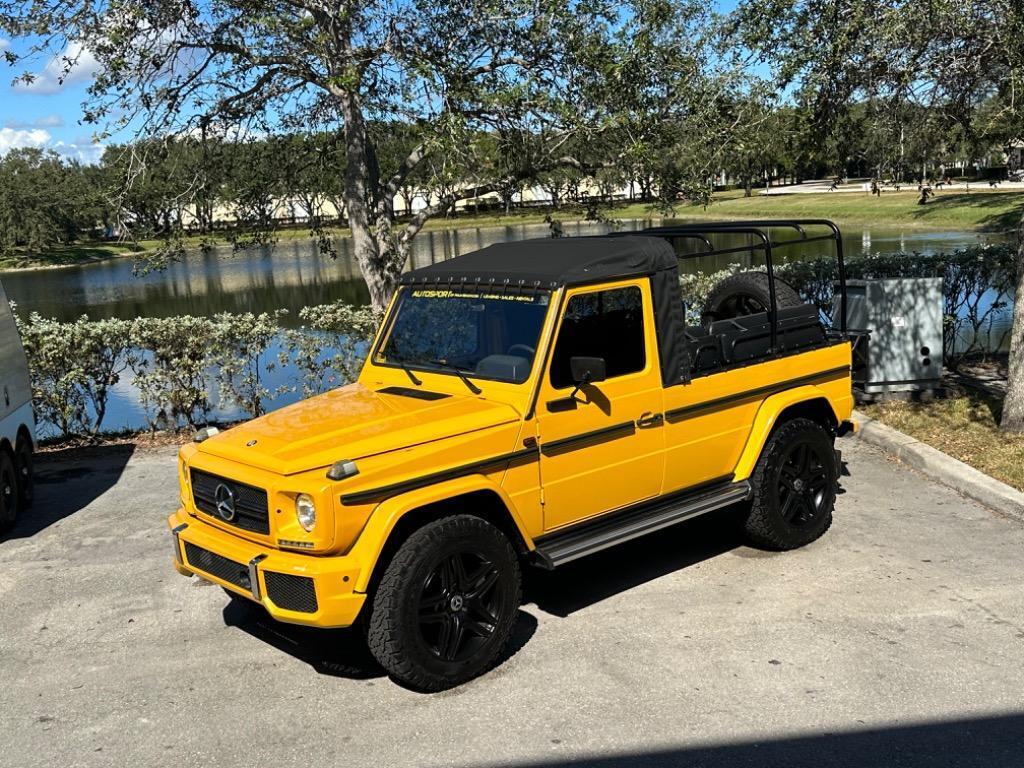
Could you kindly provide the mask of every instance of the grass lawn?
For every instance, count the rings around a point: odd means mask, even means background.
[[[773,195],[758,195],[748,198],[733,195],[714,200],[706,209],[693,206],[679,208],[676,215],[682,218],[765,218],[778,217],[831,219],[841,226],[864,225],[883,227],[932,229],[1001,230],[1015,228],[1024,212],[1024,192],[991,191],[987,189],[968,192],[959,191],[939,192],[926,205],[918,205],[916,192],[884,192],[877,198],[865,193],[856,192]]]
[[[948,454],[1007,484],[1024,491],[1024,435],[1011,435],[1000,431],[998,425],[1001,414],[1001,400],[980,392],[968,391],[950,391],[950,397],[928,403],[894,402],[873,405],[860,409],[868,415],[892,427]]]
[[[885,192],[878,198],[859,192],[743,196],[739,190],[718,193],[708,206],[680,204],[671,215],[651,205],[642,203],[619,205],[603,212],[612,219],[671,218],[685,220],[719,220],[781,217],[796,218],[829,218],[844,228],[866,226],[903,229],[1004,230],[1015,227],[1024,213],[1024,192],[994,191],[979,187],[976,191],[939,192],[924,206],[917,205],[917,192]],[[109,243],[84,244],[53,249],[40,254],[16,254],[12,257],[0,257],[0,268],[48,266],[85,263],[153,250],[159,246],[159,240],[144,240],[136,245]],[[427,231],[543,223],[547,210],[529,209],[505,215],[493,212],[432,219],[423,228]],[[585,219],[585,209],[579,206],[567,206],[550,214],[566,223]],[[275,236],[281,240],[309,238],[309,229],[299,226],[279,230]],[[186,244],[198,248],[202,241],[197,237],[187,239]]]
[[[92,244],[88,243],[54,247],[38,254],[18,250],[10,255],[0,254],[0,269],[33,268],[40,268],[91,263],[139,253],[144,249],[136,244],[104,242]]]

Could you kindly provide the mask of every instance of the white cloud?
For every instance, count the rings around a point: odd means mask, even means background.
[[[76,160],[84,164],[94,164],[99,162],[106,147],[102,144],[95,142],[89,137],[83,137],[71,142],[59,140],[55,141],[49,132],[41,128],[27,129],[17,129],[6,127],[0,129],[0,156],[6,155],[10,151],[17,148],[36,148],[52,150],[68,160]]]
[[[41,129],[33,129],[21,130],[5,127],[0,130],[0,155],[4,155],[12,149],[26,147],[42,147],[49,143],[52,137],[48,131]]]
[[[49,114],[31,121],[12,119],[5,121],[5,127],[13,129],[42,128],[55,128],[64,126],[64,120],[60,115],[54,114]]]
[[[14,85],[16,90],[42,95],[54,94],[69,85],[88,81],[101,67],[92,54],[79,41],[72,41],[64,51],[52,57],[43,68],[41,72],[35,73],[31,83],[20,82]]]
[[[99,162],[105,149],[105,145],[97,143],[86,137],[71,143],[66,143],[62,141],[58,141],[51,146],[57,153],[68,159],[76,160],[84,164],[95,164]]]
[[[0,53],[10,48],[11,42],[6,39],[0,38]]]

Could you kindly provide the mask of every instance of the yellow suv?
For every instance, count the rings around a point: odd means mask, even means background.
[[[550,568],[724,506],[744,504],[744,528],[750,544],[780,550],[803,546],[830,526],[840,466],[833,438],[851,427],[851,336],[841,318],[834,325],[772,274],[772,252],[788,242],[833,241],[842,259],[840,233],[828,222],[756,222],[650,230],[635,235],[503,243],[405,274],[356,382],[187,445],[180,451],[181,508],[169,518],[177,570],[221,584],[233,597],[256,601],[280,621],[323,627],[364,626],[373,655],[396,680],[420,690],[440,690],[468,680],[494,665],[506,646],[521,597],[521,565]],[[712,291],[700,322],[688,326],[680,291],[679,258],[731,255],[739,250],[764,257],[767,270],[740,273]],[[797,233],[787,241],[772,241],[769,226]],[[715,236],[745,245],[713,246]]]

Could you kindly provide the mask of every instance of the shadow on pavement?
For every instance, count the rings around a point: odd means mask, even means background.
[[[342,629],[322,629],[282,623],[273,619],[259,606],[240,600],[231,600],[223,611],[224,625],[237,628],[277,649],[309,665],[319,674],[354,680],[364,680],[382,677],[387,675],[368,650],[363,630],[358,627]],[[524,647],[536,631],[537,623],[533,616],[520,609],[508,647],[495,666],[501,666]]]
[[[649,534],[563,566],[554,571],[525,570],[524,602],[532,603],[547,613],[564,617],[607,598],[668,574],[694,565],[743,546],[737,518],[742,511],[742,507],[732,507]]]
[[[116,485],[135,449],[132,444],[65,449],[36,455],[34,468],[35,486],[35,499],[32,507],[21,512],[15,525],[4,538],[10,540],[30,537],[83,509],[111,488]]]
[[[566,617],[581,609],[660,577],[743,547],[740,522],[747,508],[740,504],[656,532],[571,563],[550,572],[531,567],[524,568],[523,603],[536,605],[542,611],[560,617]],[[239,629],[308,664],[321,674],[353,679],[370,679],[386,675],[366,647],[363,632],[357,628],[327,630],[280,623],[274,620],[260,607],[242,600],[232,600],[223,612],[225,624]],[[496,666],[501,666],[527,644],[537,629],[537,619],[520,609],[508,649]]]
[[[772,740],[748,741],[675,749],[657,750],[535,762],[504,763],[514,768],[751,768],[900,768],[1007,768],[1024,765],[1024,714],[1006,715],[930,722],[921,724],[838,733],[827,733]]]
[[[250,604],[243,599],[229,601],[223,610],[224,625],[239,629],[280,651],[308,664],[319,674],[358,680],[370,679],[385,676],[384,671],[375,661],[369,651],[362,633],[358,628],[340,629],[322,629],[282,623],[275,620],[256,604]]]

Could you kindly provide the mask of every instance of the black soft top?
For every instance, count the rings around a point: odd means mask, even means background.
[[[506,286],[548,288],[648,275],[677,268],[677,257],[671,245],[662,237],[617,236],[611,237],[547,238],[497,243],[477,251],[405,273],[400,282],[406,285],[435,284],[457,284],[479,286]]]
[[[671,244],[663,237],[626,235],[605,237],[550,238],[498,243],[468,254],[405,273],[400,282],[405,285],[446,286],[471,288],[548,289],[636,277],[650,277],[662,378],[665,387],[688,381],[689,365],[684,339],[684,325],[677,256]]]

